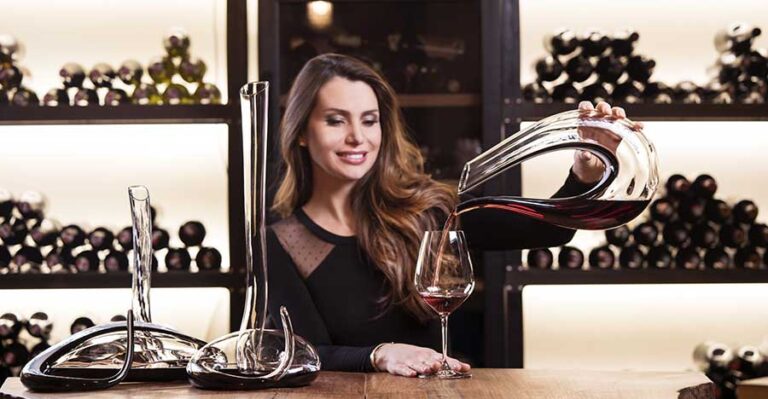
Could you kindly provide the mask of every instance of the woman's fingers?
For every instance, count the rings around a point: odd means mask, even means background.
[[[578,110],[583,112],[584,111],[590,111],[595,109],[590,101],[581,101],[578,106]]]
[[[609,104],[601,101],[597,104],[596,109],[599,112],[605,114],[611,114],[611,108]]]
[[[611,111],[613,116],[619,119],[624,118],[626,118],[626,111],[621,107],[613,107]]]
[[[394,370],[395,374],[407,377],[414,377],[416,376],[418,372],[410,367],[404,364],[400,364],[396,366],[395,366]]]

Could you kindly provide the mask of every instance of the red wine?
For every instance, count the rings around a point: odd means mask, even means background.
[[[0,238],[6,246],[21,244],[24,240],[28,233],[28,229],[23,220],[18,219],[16,220],[7,220],[0,224]]]
[[[629,80],[615,85],[611,94],[612,100],[617,103],[625,103],[630,104],[642,102],[643,97],[641,87],[636,81]]]
[[[69,96],[66,89],[55,88],[48,91],[44,96],[42,101],[43,105],[48,106],[54,107],[59,106],[70,106],[70,101]]]
[[[581,269],[583,266],[585,258],[583,252],[577,248],[569,246],[562,246],[559,253],[558,258],[558,264],[561,269]]]
[[[553,264],[553,255],[551,251],[547,248],[538,248],[529,250],[527,256],[527,264],[529,268],[544,269],[551,269]]]
[[[434,310],[439,314],[443,315],[450,314],[464,302],[468,296],[465,292],[458,292],[456,293],[420,293],[420,295],[425,302]]]
[[[104,105],[109,106],[117,106],[128,103],[131,101],[129,96],[124,90],[116,88],[110,88],[107,92],[104,97]]]
[[[93,89],[87,88],[79,88],[76,92],[73,99],[73,105],[82,106],[99,105],[99,100],[97,92]]]
[[[554,199],[529,199],[506,197],[483,197],[462,202],[457,209],[458,214],[478,209],[492,209],[501,212],[511,212],[543,221],[555,225],[576,229],[600,230],[625,223],[630,221],[640,214],[648,204],[649,200],[626,201],[588,200]]]
[[[582,101],[590,101],[594,103],[597,103],[601,101],[609,101],[610,95],[608,90],[608,86],[604,83],[600,81],[597,81],[593,83],[582,88],[579,98]]]
[[[132,227],[129,226],[122,229],[117,235],[117,240],[124,252],[127,252],[133,249],[133,236]]]

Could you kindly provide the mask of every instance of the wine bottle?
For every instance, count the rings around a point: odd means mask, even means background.
[[[165,257],[165,262],[166,268],[170,271],[189,271],[191,263],[191,258],[186,248],[169,248],[167,253]]]
[[[115,250],[111,250],[104,260],[104,264],[106,272],[119,272],[128,271],[129,261],[127,255],[123,252]]]
[[[548,56],[538,59],[535,63],[534,68],[536,72],[538,82],[539,81],[553,81],[559,78],[563,71],[563,67],[558,59],[553,56]]]
[[[735,84],[738,80],[742,73],[741,66],[741,59],[731,52],[726,52],[721,54],[720,54],[717,60],[715,69],[717,72],[717,82],[724,85],[731,84]]]
[[[7,272],[11,261],[11,254],[7,247],[1,244],[0,245],[0,274],[3,274]]]
[[[94,89],[86,88],[78,88],[73,98],[73,104],[77,106],[84,106],[99,105],[99,98],[97,93]]]
[[[611,43],[611,41],[608,36],[598,31],[588,31],[579,40],[583,55],[590,57],[600,56],[605,53]]]
[[[578,91],[571,81],[567,81],[553,87],[551,95],[553,101],[557,102],[568,103],[573,104],[577,102],[580,96]]]
[[[85,78],[85,72],[82,66],[76,63],[69,62],[65,64],[59,71],[59,75],[62,79],[64,87],[69,88],[74,87],[81,88],[84,82]]]
[[[600,58],[596,65],[595,70],[602,81],[608,83],[615,83],[623,74],[625,70],[625,65],[615,54],[609,54]]]
[[[127,253],[129,251],[133,249],[133,235],[132,228],[133,227],[129,226],[122,229],[117,235],[117,240],[121,247],[123,251]]]
[[[589,258],[589,264],[591,268],[602,269],[613,269],[615,264],[616,258],[613,252],[609,246],[605,245],[606,246],[597,247],[590,251]]]
[[[10,105],[20,107],[39,106],[40,104],[38,96],[31,90],[25,87],[19,87],[11,92],[11,96]]]
[[[565,70],[568,76],[568,79],[573,82],[582,82],[588,79],[592,75],[594,68],[590,60],[582,55],[576,55],[568,60],[565,65]]]
[[[711,227],[707,223],[702,223],[693,226],[691,233],[692,242],[696,246],[700,248],[706,249],[710,249],[715,247],[719,245],[719,234]]]
[[[139,62],[134,60],[125,60],[120,66],[117,71],[117,75],[122,82],[127,85],[137,85],[141,83],[141,79],[144,71],[143,68]]]
[[[124,322],[126,321],[126,317],[124,315],[120,314],[113,316],[110,320],[110,322]]]
[[[735,103],[748,104],[761,104],[765,103],[766,90],[766,84],[763,79],[754,77],[743,76],[739,78],[736,84],[729,87],[729,91]]]
[[[170,236],[166,230],[159,228],[154,228],[152,231],[152,248],[156,251],[161,249],[168,248]]]
[[[749,224],[753,223],[756,219],[758,215],[759,210],[755,203],[749,200],[742,200],[735,204],[733,208],[733,217],[736,222],[745,224]]]
[[[625,82],[615,85],[611,95],[613,102],[620,103],[633,104],[642,102],[643,98],[641,87],[636,82],[629,80],[625,81]]]
[[[185,57],[188,53],[190,45],[190,39],[188,33],[182,28],[176,27],[169,30],[163,40],[163,45],[167,53],[171,57]]]
[[[554,258],[552,253],[549,248],[536,248],[528,251],[527,258],[527,267],[530,269],[541,269],[548,270],[552,268]],[[198,267],[200,267],[199,262],[198,263]]]
[[[611,48],[611,52],[617,56],[629,56],[633,53],[635,44],[639,38],[639,34],[635,31],[630,29],[626,29],[615,33],[611,39],[610,48]]]
[[[655,66],[655,61],[644,56],[640,55],[635,55],[628,58],[626,66],[626,70],[627,74],[632,80],[644,83],[649,81],[653,73]]]
[[[762,259],[755,247],[751,246],[747,246],[737,249],[734,255],[734,264],[737,268],[746,269],[752,269],[754,270],[762,268]]]
[[[689,245],[691,241],[690,233],[684,222],[672,222],[665,225],[663,229],[663,236],[665,243],[673,247],[678,248],[684,247]]]
[[[55,88],[50,90],[44,95],[42,103],[43,105],[52,107],[61,106],[70,106],[70,101],[69,96],[66,89]]]
[[[732,248],[739,248],[746,244],[747,238],[747,233],[744,229],[737,225],[733,224],[724,224],[720,229],[719,235],[720,241],[724,246]]]
[[[648,103],[659,104],[668,104],[673,102],[672,97],[671,90],[668,86],[663,83],[659,82],[648,82],[644,85],[643,94],[643,98],[644,102]]]
[[[88,74],[89,80],[91,81],[95,88],[102,88],[100,87],[111,88],[112,86],[112,82],[116,76],[114,69],[108,64],[104,63],[98,63],[92,67]]]
[[[523,98],[526,102],[539,103],[543,103],[547,102],[550,98],[550,94],[545,86],[538,82],[533,82],[525,85],[522,89],[522,94]]]
[[[619,255],[619,264],[622,268],[631,269],[642,269],[645,259],[645,254],[639,246],[633,244],[623,247]]]
[[[169,83],[162,95],[162,100],[164,104],[175,105],[184,105],[192,103],[192,98],[189,92],[186,87],[180,84],[173,83]]]
[[[79,253],[75,256],[74,263],[74,267],[75,271],[79,273],[94,272],[98,271],[100,261],[96,251],[86,250]]]
[[[657,244],[650,248],[646,256],[648,267],[652,268],[661,269],[670,269],[673,263],[673,259],[671,251],[663,244]]]
[[[716,224],[721,224],[730,223],[732,220],[732,208],[725,202],[721,200],[717,199],[712,199],[707,202],[705,208],[706,219]]]
[[[18,342],[13,342],[6,346],[3,351],[3,361],[5,365],[12,368],[22,366],[28,362],[30,358],[30,354],[26,347],[22,344]]]
[[[109,106],[117,106],[130,103],[131,98],[124,90],[116,88],[110,88],[106,93],[104,97],[104,105]]]
[[[196,256],[195,261],[199,270],[213,270],[221,268],[222,261],[222,257],[220,253],[217,249],[210,247],[201,247]],[[551,268],[552,262],[552,255],[550,251],[549,258],[549,264],[548,268]],[[530,258],[530,251],[529,256]]]
[[[49,345],[47,341],[42,341],[33,346],[30,352],[30,356],[33,358],[49,348],[50,348],[50,343]]]
[[[58,222],[51,219],[43,219],[36,223],[30,230],[29,234],[33,241],[38,247],[42,247],[56,244],[60,229]]]
[[[569,29],[560,29],[551,34],[544,36],[544,47],[550,54],[557,55],[567,55],[572,53],[579,46],[579,41],[574,32]]]
[[[674,102],[692,104],[697,104],[702,102],[700,97],[698,93],[698,86],[694,82],[690,81],[683,81],[676,84],[673,88],[672,93]]]
[[[204,225],[198,221],[188,221],[179,228],[178,235],[180,239],[187,247],[194,246],[200,246],[205,238],[206,232]]]
[[[677,218],[674,202],[669,199],[669,198],[663,197],[654,201],[650,206],[650,213],[651,219],[662,223],[666,223],[672,221]]]
[[[213,104],[221,104],[221,94],[218,88],[214,84],[208,83],[200,83],[195,91],[192,96],[192,101],[196,104],[208,105]]]
[[[53,327],[53,324],[46,313],[42,312],[35,312],[28,319],[26,324],[26,328],[29,334],[34,337],[40,338],[46,340],[50,338],[50,334]]]
[[[638,225],[634,228],[632,233],[635,242],[641,245],[649,246],[653,246],[657,239],[659,233],[658,229],[653,222],[645,222]]]
[[[754,38],[761,34],[761,29],[746,23],[737,23],[730,25],[726,28],[717,32],[715,36],[715,48],[720,52],[724,52],[728,51],[738,55],[746,54],[750,51]]]
[[[134,90],[131,96],[131,103],[139,105],[158,105],[162,104],[162,97],[156,86],[154,84],[140,83]]]
[[[768,225],[760,223],[761,224],[754,224],[749,228],[748,235],[749,240],[750,244],[762,248],[768,247]]]
[[[693,181],[690,188],[694,194],[700,197],[709,199],[714,197],[718,187],[716,180],[711,176],[707,174],[701,174]]]
[[[695,363],[700,370],[708,374],[712,372],[720,371],[727,372],[734,359],[733,351],[726,345],[717,342],[707,341],[696,346],[694,350],[693,357]]]
[[[616,228],[607,230],[606,229],[605,234],[607,242],[618,247],[622,247],[627,243],[629,238],[631,234],[630,230],[627,225],[622,225]]]
[[[23,220],[42,219],[45,206],[45,199],[39,192],[33,191],[24,191],[21,195],[16,203],[16,209]]]
[[[19,316],[13,313],[5,313],[0,316],[0,339],[5,340],[10,340],[15,339],[18,335],[22,328],[23,324]]]
[[[166,57],[160,57],[154,58],[149,62],[147,69],[149,75],[156,84],[162,84],[169,83],[176,71],[176,68],[170,58]]]
[[[97,251],[112,249],[114,240],[114,234],[108,229],[104,227],[98,227],[88,234],[88,241],[93,249]]]
[[[580,101],[589,101],[595,103],[601,102],[602,101],[606,102],[610,100],[610,97],[607,85],[599,80],[594,83],[584,86],[581,91],[579,98]]]
[[[681,200],[678,207],[678,214],[683,221],[694,224],[695,224],[705,221],[705,213],[707,201],[705,199],[698,197],[689,197]]]
[[[23,73],[17,66],[10,63],[0,63],[0,85],[6,90],[10,91],[13,89],[19,88],[23,79]]]
[[[21,244],[29,232],[27,227],[23,220],[19,219],[10,219],[12,220],[7,220],[0,224],[0,238],[6,246]]]
[[[758,50],[753,50],[741,57],[741,70],[748,76],[764,80],[768,74],[768,57],[766,57],[766,49],[756,49]]]
[[[679,174],[672,174],[667,180],[665,185],[667,196],[679,199],[685,197],[689,192],[691,183],[683,176]]]
[[[558,264],[561,269],[582,269],[584,262],[584,255],[582,251],[577,248],[570,246],[561,246],[558,257]]]
[[[735,360],[731,366],[739,379],[742,380],[750,379],[763,376],[763,368],[765,360],[764,356],[757,347],[749,345],[743,345],[736,350]]]
[[[81,331],[92,327],[96,325],[90,318],[86,317],[79,317],[74,320],[70,327],[70,333],[73,335]]]
[[[12,258],[12,263],[18,266],[21,266],[30,263],[37,265],[41,265],[43,261],[43,256],[39,249],[31,246],[23,245],[17,249]]]
[[[74,257],[70,248],[60,247],[51,249],[46,255],[44,261],[52,273],[57,274],[64,273],[68,273],[74,262]]]
[[[678,250],[675,256],[675,264],[676,268],[687,270],[700,270],[702,263],[702,259],[700,254],[698,250],[693,246],[689,246]]]
[[[18,41],[14,36],[7,34],[0,34],[0,62],[7,62],[9,63],[17,60],[21,58],[22,48]]]
[[[200,58],[183,58],[180,63],[178,69],[179,74],[184,81],[191,83],[201,83],[207,70],[206,64]]]
[[[80,227],[76,225],[69,225],[61,229],[59,236],[61,240],[64,247],[72,249],[80,246],[85,243],[86,235],[84,231]]]
[[[12,212],[15,207],[15,202],[13,196],[10,191],[0,188],[0,222],[5,221],[11,217]]]
[[[722,247],[715,247],[706,251],[704,259],[705,266],[710,269],[721,270],[730,268],[731,262],[730,256],[724,250]]]

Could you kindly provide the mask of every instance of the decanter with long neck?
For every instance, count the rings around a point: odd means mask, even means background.
[[[516,213],[567,228],[596,230],[616,227],[633,219],[643,211],[653,197],[658,184],[658,164],[656,150],[637,125],[628,119],[609,116],[593,111],[568,111],[548,117],[509,137],[465,164],[458,186],[459,195],[468,193],[505,171],[530,159],[554,151],[570,149],[588,151],[596,156],[604,166],[602,177],[595,185],[582,194],[565,198],[538,199],[508,196],[489,196],[469,199],[460,203],[455,213],[460,214],[482,209]]]

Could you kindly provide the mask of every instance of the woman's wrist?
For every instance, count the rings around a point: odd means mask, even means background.
[[[374,348],[371,352],[369,357],[371,365],[374,371],[378,372],[383,371],[377,366],[377,362],[379,359],[377,355],[380,349],[385,345],[390,344],[388,343],[381,343],[374,347]]]

